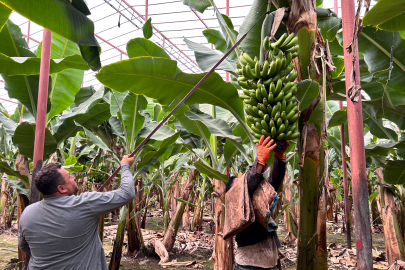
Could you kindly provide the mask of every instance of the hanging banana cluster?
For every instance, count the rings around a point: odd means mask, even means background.
[[[268,51],[267,60],[261,65],[257,58],[252,59],[247,53],[242,53],[237,64],[238,83],[243,89],[243,94],[239,95],[244,103],[247,115],[247,120],[252,133],[256,139],[255,142],[263,135],[270,136],[278,141],[291,140],[296,138],[300,135],[297,131],[298,105],[296,98],[297,88],[295,81],[298,72],[293,70],[295,66],[291,60],[298,56],[299,45],[297,45],[298,38],[292,33],[291,35],[284,34],[277,42],[271,43],[269,37],[266,37],[263,42],[264,49]]]

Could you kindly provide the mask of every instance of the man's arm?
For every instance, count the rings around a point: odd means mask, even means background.
[[[248,188],[249,196],[252,197],[254,192],[260,183],[263,177],[262,174],[263,165],[259,164],[258,163],[258,159],[256,158],[253,164],[250,168],[246,173],[247,183]]]
[[[21,229],[21,226],[20,226],[18,234],[18,245],[19,249],[26,253],[28,253],[30,250],[29,246],[27,242],[28,241],[26,241]]]
[[[135,195],[134,181],[132,174],[130,170],[130,165],[132,165],[134,159],[132,158],[128,161],[128,157],[124,157],[121,163],[121,184],[119,188],[113,191],[105,192],[88,192],[83,194],[93,212],[98,216],[109,212],[126,204],[130,202],[134,199]]]
[[[286,160],[285,162],[283,151],[282,155],[275,153],[275,155],[273,163],[271,172],[269,177],[267,180],[273,187],[275,189],[276,193],[282,183],[285,175],[286,165]]]

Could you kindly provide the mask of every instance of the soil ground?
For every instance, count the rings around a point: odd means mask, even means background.
[[[15,265],[18,260],[17,247],[17,232],[14,228],[7,230],[0,230],[0,269],[8,270],[15,269]],[[163,268],[158,264],[160,260],[158,256],[147,256],[143,254],[140,254],[134,257],[122,256],[121,265],[120,269],[125,270],[159,270]],[[190,261],[197,261],[202,265],[204,270],[213,270],[213,263],[211,259],[212,249],[200,248],[191,253],[169,252],[170,261],[175,259],[179,262]],[[336,225],[331,225],[329,230],[327,244],[334,243],[338,245],[345,246],[346,244],[346,235],[340,232]],[[385,251],[384,238],[382,233],[373,233],[373,247],[379,251]],[[160,218],[156,218],[147,223],[146,229],[160,231],[162,230]],[[103,245],[107,256],[107,261],[109,261],[109,256],[113,248],[111,239],[104,239]],[[294,260],[290,261],[286,260],[283,269],[289,270],[296,269],[297,267]],[[283,225],[281,225],[278,232],[279,237],[281,241],[284,239],[286,232],[284,229]],[[292,255],[296,257],[296,247],[290,246]],[[330,265],[329,269],[348,269],[348,267],[341,268]],[[205,233],[210,233],[208,225]],[[351,239],[355,239],[353,235]]]

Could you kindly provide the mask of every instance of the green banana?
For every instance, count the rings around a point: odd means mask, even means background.
[[[292,82],[296,79],[298,75],[297,71],[295,71],[291,73],[289,77],[288,75],[287,81]]]
[[[296,34],[292,33],[289,35],[288,36],[283,43],[283,44],[280,45],[280,48],[284,48],[287,44],[289,44],[292,39],[293,39],[295,35]]]
[[[272,82],[269,87],[269,92],[274,94],[276,89],[276,87],[274,83],[275,82]]]
[[[273,49],[280,46],[280,45],[284,43],[285,39],[287,38],[287,34],[285,33],[275,42],[270,44]]]
[[[245,52],[244,51],[243,56],[246,61],[250,66],[252,68],[256,67],[255,66],[255,61]]]
[[[247,89],[252,89],[252,86],[250,84],[249,85],[247,81],[240,81],[238,82],[241,87]]]
[[[285,129],[285,125],[283,124],[282,123],[277,131],[277,134],[279,134],[283,133]]]
[[[236,66],[238,69],[242,69],[242,65],[241,64],[237,62],[236,65]]]
[[[271,130],[271,137],[274,138],[276,136],[277,132],[276,128],[274,127],[272,127]]]
[[[286,112],[290,112],[290,111],[293,106],[293,102],[288,102],[288,103],[285,109]]]
[[[278,111],[278,107],[277,106],[273,106],[271,116],[273,119]]]
[[[285,111],[282,111],[281,114],[281,118],[283,121],[287,119],[284,118],[286,118],[286,114]]]
[[[285,100],[287,100],[292,97],[292,93],[288,93],[288,94],[284,96]]]
[[[272,111],[272,106],[269,104],[268,103],[267,110],[268,114],[271,115]]]
[[[258,139],[254,139],[253,142],[253,143],[257,144],[255,143],[259,143],[260,140]]]
[[[248,96],[244,94],[239,94],[239,97],[242,99],[250,99],[250,96]]]
[[[275,127],[275,125],[274,120],[271,119],[269,123],[269,125],[271,128]]]
[[[245,72],[248,78],[252,79],[256,79],[256,77],[254,73],[250,67],[249,65],[246,65],[244,69],[245,69]],[[244,76],[246,77],[245,74]]]
[[[260,109],[263,113],[267,113],[267,107],[263,105],[265,104],[260,103],[258,105],[259,111]]]
[[[242,81],[246,81],[249,79],[247,78],[242,75],[243,76],[239,76],[237,79],[238,82]]]
[[[256,128],[260,130],[264,129],[263,128],[260,122],[256,122],[255,125]]]
[[[243,93],[246,95],[250,96],[250,94],[249,90],[245,89],[242,89]]]
[[[275,92],[273,92],[274,95],[278,95],[281,89],[282,85],[282,80],[278,79],[277,82],[275,89]]]
[[[295,46],[286,50],[288,52],[289,52],[293,53],[298,52],[299,48],[299,45],[295,45]]]
[[[263,118],[265,114],[263,111],[259,110],[258,113],[261,118]],[[267,112],[267,111],[266,110],[266,112]]]
[[[286,120],[284,122],[285,127],[289,127],[289,122],[290,121]]]
[[[283,123],[281,118],[278,118],[276,122],[276,125],[278,129],[280,128]]]
[[[294,122],[298,119],[298,113],[297,113],[290,119],[289,120],[289,121]]]
[[[266,132],[271,132],[271,128],[269,126],[266,122],[267,121],[262,120],[261,123],[262,126],[264,130],[268,131]]]
[[[285,99],[284,98],[281,104],[281,111],[285,111],[287,103]]]
[[[281,92],[277,95],[278,96],[274,98],[273,102],[277,102],[283,99],[284,95],[284,92],[283,91],[279,91]]]
[[[296,58],[299,54],[300,53],[296,52],[292,54],[292,59]]]
[[[288,113],[285,117],[285,119],[290,121],[290,119],[294,116],[296,111],[295,110],[294,108],[297,108],[295,107],[293,107]]]
[[[263,68],[261,74],[262,77],[266,77],[268,76],[269,66],[270,68],[270,63],[267,61],[265,61],[264,65],[263,63]]]
[[[291,48],[296,45],[298,41],[298,37],[296,35],[289,43],[285,45],[283,44],[285,46],[281,46],[280,48],[285,51]]]
[[[266,97],[264,97],[263,100],[263,104],[267,109],[268,105],[269,105]]]
[[[259,111],[258,107],[254,106],[252,106],[252,111],[254,112],[253,116],[259,117],[260,115],[259,116]]]
[[[285,138],[287,141],[292,133],[292,131],[288,131],[285,135]]]
[[[254,132],[253,135],[255,138],[259,139],[263,136],[259,133]]]
[[[270,67],[267,75],[268,77],[272,77],[275,73],[276,75],[276,71],[277,67],[275,61],[273,61],[270,63]]]
[[[292,140],[298,138],[298,136],[301,134],[298,132],[293,133],[292,136],[291,134],[289,139]]]
[[[275,120],[278,120],[280,117],[280,113],[281,112],[277,111],[274,117]],[[278,126],[279,126],[279,125],[278,124]]]
[[[241,54],[239,58],[239,60],[241,64],[241,66],[244,66],[248,64],[248,63],[245,59],[242,54]]]
[[[285,70],[287,66],[287,62],[286,58],[283,57],[281,61],[281,70]]]
[[[263,82],[264,85],[269,86],[272,81],[272,80],[271,76],[269,79]]]
[[[276,61],[276,74],[280,72],[282,64],[282,61],[279,57]]]
[[[273,48],[272,52],[272,56],[277,57],[278,55],[279,50],[278,47],[274,47],[276,48]]]
[[[256,93],[256,97],[259,102],[260,102],[264,99],[263,98],[261,94],[261,90],[258,88],[255,93]]]
[[[265,37],[263,41],[263,48],[266,50],[270,50],[270,41],[269,37]]]
[[[269,93],[268,97],[268,101],[271,105],[273,102],[273,93]]]
[[[261,94],[263,98],[267,97],[268,95],[266,88],[265,88],[263,84],[260,88],[261,88]]]
[[[270,120],[270,116],[267,114],[266,113],[263,119],[267,124]]]
[[[255,65],[255,76],[258,78],[262,77],[261,76],[261,71],[260,73],[261,68],[260,63],[258,60]]]
[[[285,135],[286,134],[282,133],[275,138],[278,140],[283,140],[285,136]]]
[[[262,132],[262,134],[266,136],[267,137],[269,137],[270,136],[271,138],[271,134],[267,132],[267,131],[263,129]]]

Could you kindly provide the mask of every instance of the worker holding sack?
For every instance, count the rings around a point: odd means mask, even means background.
[[[121,184],[119,188],[113,191],[103,192],[84,192],[77,196],[78,188],[74,178],[69,172],[62,168],[60,163],[50,163],[44,166],[38,173],[33,182],[42,194],[44,199],[28,206],[21,215],[19,226],[18,245],[22,251],[32,253],[29,261],[28,270],[40,269],[55,270],[91,269],[98,270],[108,270],[102,243],[98,234],[98,226],[100,216],[122,206],[127,204],[133,200],[135,196],[134,181],[130,168],[135,158],[128,155],[121,160]]]
[[[278,199],[277,192],[284,178],[286,166],[285,155],[286,148],[274,153],[274,159],[272,169],[268,179],[264,179],[262,174],[269,169],[266,164],[271,152],[275,149],[276,145],[273,139],[262,136],[257,146],[257,157],[254,163],[245,174],[239,174],[238,177],[231,177],[226,185],[225,206],[225,221],[223,235],[225,239],[234,236],[238,247],[235,256],[234,270],[278,270],[277,264],[278,260],[278,247],[281,246],[276,233],[277,225],[273,219],[273,211]]]

